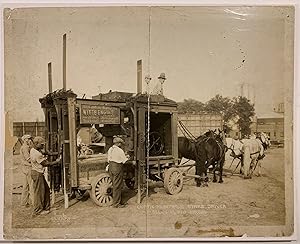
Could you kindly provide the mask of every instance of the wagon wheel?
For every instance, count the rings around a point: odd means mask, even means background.
[[[164,175],[164,185],[166,192],[172,195],[177,194],[182,190],[183,186],[183,177],[182,173],[179,169],[175,168],[171,168],[167,170],[166,171]]]
[[[125,179],[125,183],[128,188],[132,190],[133,190],[135,185],[135,181],[134,178],[132,179]]]
[[[109,174],[107,173],[102,173],[93,180],[92,184],[92,188],[90,191],[90,196],[95,203],[100,206],[111,206],[113,202],[112,194],[113,190],[112,182]]]
[[[150,132],[149,137],[149,154],[153,156],[157,156],[161,154],[163,150],[164,146],[162,142],[162,139],[160,133],[156,132]]]

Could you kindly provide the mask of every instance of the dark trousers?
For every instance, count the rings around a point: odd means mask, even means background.
[[[113,205],[116,205],[121,204],[121,195],[123,184],[123,164],[121,163],[109,162],[109,170],[110,176],[112,180],[113,188]]]
[[[35,213],[39,213],[43,210],[49,210],[50,208],[50,190],[46,181],[43,174],[38,172],[34,170],[31,170],[32,183],[33,187],[33,203],[34,211]]]

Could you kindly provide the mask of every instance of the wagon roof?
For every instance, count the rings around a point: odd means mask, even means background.
[[[107,93],[102,93],[95,96],[92,96],[92,100],[96,100],[106,102],[129,102],[147,103],[148,101],[148,95],[146,94],[137,94],[126,92],[115,91],[111,91]],[[68,98],[69,97],[77,97],[77,96],[72,90],[68,90],[66,91],[62,89],[55,91],[46,95],[42,98],[38,99],[42,105],[42,107],[44,107],[48,105],[53,105],[53,101],[57,99],[61,99],[63,100]],[[151,93],[150,98],[150,103],[154,105],[158,105],[167,106],[177,107],[177,103],[174,101],[165,97],[162,95],[152,95]]]
[[[41,103],[42,107],[44,107],[48,105],[53,105],[53,101],[56,99],[67,99],[69,97],[77,97],[77,95],[71,90],[67,90],[67,91],[63,89],[60,89],[53,92],[49,93],[43,97],[39,99],[40,103]]]
[[[146,94],[136,94],[132,93],[115,91],[113,91],[106,93],[97,95],[92,97],[93,99],[107,102],[130,102],[147,103],[148,101],[148,95]],[[150,95],[150,103],[152,104],[156,104],[168,106],[177,106],[176,102],[161,95]]]

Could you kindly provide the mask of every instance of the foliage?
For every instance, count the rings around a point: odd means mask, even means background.
[[[235,111],[235,114],[237,118],[237,123],[239,126],[240,131],[243,137],[251,134],[250,126],[251,124],[251,119],[255,114],[254,104],[251,104],[249,100],[245,97],[242,97],[241,96],[233,98],[233,107]]]
[[[194,99],[184,99],[184,101],[178,103],[178,109],[179,113],[198,113],[206,111],[204,110],[205,106],[204,103],[201,102]]]
[[[192,99],[184,99],[184,101],[178,103],[178,109],[179,113],[199,113],[203,112],[212,113],[218,113],[223,116],[224,124],[224,128],[227,133],[231,130],[230,122],[235,121],[238,125],[241,132],[242,136],[250,134],[250,129],[251,119],[255,114],[254,109],[254,105],[250,103],[250,101],[245,97],[235,97],[231,99],[218,94],[205,103]]]
[[[208,112],[220,113],[223,117],[224,123],[224,128],[226,132],[229,132],[231,129],[229,124],[230,120],[232,120],[235,114],[234,112],[232,100],[230,98],[226,97],[222,97],[221,95],[217,94],[217,95],[208,101],[205,105],[205,111]]]

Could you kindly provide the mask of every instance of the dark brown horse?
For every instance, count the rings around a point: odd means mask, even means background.
[[[222,174],[225,157],[225,146],[223,143],[222,136],[218,135],[212,131],[208,131],[208,132],[200,136],[194,140],[183,137],[178,137],[178,148],[179,158],[184,157],[191,160],[195,160],[196,175],[200,176],[200,178],[196,178],[195,180],[198,187],[203,183],[204,186],[207,185],[207,168],[211,165],[213,166],[213,170],[214,176],[213,182],[217,181],[215,173],[217,169],[219,172],[219,183],[223,182],[222,178]]]
[[[226,148],[227,150],[225,135],[222,131],[218,129],[218,134],[214,131],[209,131],[204,135],[208,138],[206,143],[210,145],[209,150],[207,150],[207,160],[206,165],[207,169],[211,164],[213,167],[213,172],[214,176],[213,178],[213,182],[217,182],[216,173],[217,170],[219,173],[219,183],[223,183],[222,175],[223,173],[223,165],[224,167]]]
[[[202,160],[203,156],[203,152],[200,152],[200,148],[197,141],[192,139],[189,139],[185,137],[178,137],[178,154],[179,158],[183,157],[195,161],[196,171],[196,175],[200,176],[200,178],[195,178],[195,179],[197,186],[201,186],[201,182],[204,185],[206,185],[205,180],[206,174],[206,170],[205,161]]]

